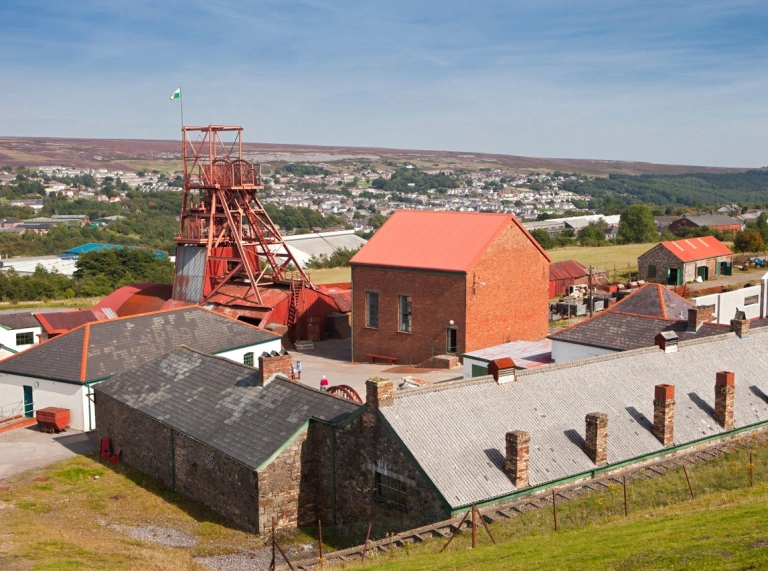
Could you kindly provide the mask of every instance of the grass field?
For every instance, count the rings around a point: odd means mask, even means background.
[[[577,261],[586,267],[592,266],[597,269],[608,270],[612,279],[613,276],[614,265],[618,273],[637,270],[637,257],[651,249],[656,244],[643,244],[616,245],[601,247],[573,247],[553,249],[548,252],[554,263],[572,259]]]
[[[543,508],[490,526],[499,545],[493,547],[481,528],[480,549],[469,551],[470,533],[460,533],[443,554],[437,553],[445,542],[441,539],[397,549],[370,562],[368,567],[387,570],[454,569],[490,570],[501,569],[765,569],[768,564],[768,442],[754,439],[748,449],[688,468],[697,499],[691,502],[684,474],[680,469],[653,479],[642,479],[628,484],[629,518],[623,515],[622,486],[612,486],[603,492],[588,494],[558,505],[559,532],[552,531],[552,508]],[[238,530],[200,504],[167,490],[126,464],[111,465],[93,457],[78,457],[15,476],[1,483],[11,490],[0,490],[0,569],[124,569],[159,570],[204,569],[193,558],[255,552],[264,547],[264,539]],[[181,533],[197,541],[197,546],[167,547],[132,537],[126,530],[150,527]],[[312,538],[297,531],[280,539],[295,555],[312,546]],[[755,487],[749,487],[749,451],[754,453]],[[344,563],[343,568],[361,568],[358,563]],[[48,481],[34,481],[39,476],[48,477]]]
[[[11,311],[38,310],[48,308],[69,308],[76,309],[92,307],[102,299],[101,297],[93,297],[91,298],[76,298],[64,300],[47,301],[13,302],[0,302],[0,311]]]
[[[308,270],[309,275],[311,282],[318,285],[334,283],[351,282],[351,267],[341,267],[336,268],[313,270]]]

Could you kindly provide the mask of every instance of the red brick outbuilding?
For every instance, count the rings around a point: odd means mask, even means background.
[[[418,364],[434,355],[462,353],[517,340],[540,340],[548,333],[549,256],[513,215],[430,211],[397,211],[352,259],[353,361],[366,361],[373,355],[392,357],[402,364]]]

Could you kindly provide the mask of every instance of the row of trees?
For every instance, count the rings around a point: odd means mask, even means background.
[[[79,297],[105,296],[120,287],[134,283],[151,282],[170,284],[173,279],[173,265],[169,260],[156,257],[153,251],[144,249],[111,249],[91,252],[81,255],[76,263],[77,269],[73,278],[46,269],[39,265],[32,275],[20,276],[12,269],[8,271],[0,272],[0,301],[41,301]]]

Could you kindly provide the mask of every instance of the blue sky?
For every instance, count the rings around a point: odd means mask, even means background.
[[[65,2],[3,0],[0,4],[0,135],[169,139],[179,137],[178,102],[169,101],[170,93],[182,86],[186,124],[243,124],[247,141],[493,152],[532,156],[608,159],[723,166],[768,166],[768,3],[761,1],[628,1],[624,0],[455,1],[240,0],[177,1],[73,0]]]

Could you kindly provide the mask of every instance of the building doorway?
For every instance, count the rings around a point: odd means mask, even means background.
[[[732,275],[732,264],[726,261],[724,261],[719,263],[720,273],[720,275],[723,275],[728,276]]]
[[[24,416],[27,418],[32,418],[34,413],[33,394],[33,388],[30,386],[23,385],[24,403]]]
[[[452,327],[447,328],[446,341],[446,354],[456,354],[458,349],[457,338],[457,329]]]
[[[673,267],[668,269],[667,280],[667,285],[671,285],[675,286],[680,285],[681,272],[679,268]]]
[[[699,266],[697,269],[697,276],[702,278],[703,282],[708,280],[708,267],[706,266]]]

